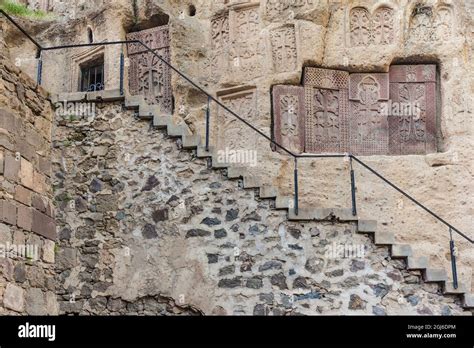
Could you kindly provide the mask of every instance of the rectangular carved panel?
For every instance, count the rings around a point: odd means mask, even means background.
[[[304,76],[305,92],[306,119],[305,142],[305,151],[315,153],[335,153],[346,152],[348,148],[348,78],[349,74],[343,71],[317,68],[306,68]]]
[[[228,11],[224,14],[211,19],[211,51],[208,65],[209,75],[214,80],[219,77],[228,70],[230,42],[229,23]]]
[[[304,130],[305,108],[304,88],[300,86],[288,86],[278,85],[273,88],[273,101],[274,123],[274,138],[276,142],[294,153],[302,153],[304,150]],[[281,149],[275,148],[281,152]]]
[[[422,154],[436,152],[436,65],[400,65],[390,67],[390,98],[394,106],[390,110],[389,122],[390,142],[390,154],[398,155],[409,154]]]
[[[129,87],[131,95],[143,95],[149,104],[155,104],[160,106],[163,112],[168,113],[172,112],[171,72],[168,66],[141,45],[137,44],[128,44],[128,56],[130,61],[129,74]],[[156,53],[167,61],[170,59],[169,40],[169,31],[167,25],[128,34],[127,35],[127,40],[140,40],[152,49]]]
[[[275,29],[270,32],[270,36],[272,49],[272,55],[274,70],[275,72],[279,72],[294,71],[297,66],[297,50],[296,43],[295,26],[286,26],[284,27]]]
[[[258,136],[256,132],[221,107],[218,107],[217,118],[217,150],[244,150],[242,149],[255,150],[257,147],[257,140]],[[231,110],[246,121],[253,125],[257,125],[257,100],[256,89],[252,87],[233,92],[218,93],[220,101]]]
[[[349,73],[345,71],[317,68],[309,67],[304,68],[304,76],[303,83],[305,87],[313,87],[329,89],[348,89],[349,81]]]
[[[389,146],[388,116],[383,114],[384,103],[389,99],[389,74],[373,74],[351,74],[349,80],[350,118],[350,151],[355,154],[364,155],[381,155],[388,154]]]

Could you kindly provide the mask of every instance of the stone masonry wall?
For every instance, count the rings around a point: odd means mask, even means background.
[[[50,185],[51,167],[51,132],[53,113],[45,91],[37,86],[31,79],[6,59],[3,50],[0,54],[0,315],[10,314],[53,315],[58,313],[55,291],[54,270],[56,233],[54,219],[53,193]]]
[[[458,298],[442,295],[438,286],[423,283],[418,271],[404,271],[404,262],[390,259],[387,248],[375,247],[369,237],[355,233],[355,225],[333,222],[292,223],[287,221],[286,212],[273,210],[271,201],[256,199],[254,191],[241,189],[238,182],[229,180],[221,173],[208,169],[205,160],[197,159],[192,152],[182,149],[180,142],[166,137],[162,131],[153,129],[149,122],[133,118],[133,112],[122,111],[120,104],[98,105],[95,120],[61,121],[56,134],[54,163],[56,199],[59,203],[58,223],[60,227],[60,242],[57,260],[61,313],[100,314],[188,314],[192,313],[242,315],[351,314],[463,314]],[[337,252],[341,246],[362,252],[357,255]]]

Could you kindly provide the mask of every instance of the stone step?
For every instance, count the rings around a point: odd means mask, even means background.
[[[380,231],[376,231],[374,234],[374,241],[376,245],[390,245],[395,244],[395,236],[393,232]]]
[[[184,135],[182,139],[183,148],[188,149],[192,149],[196,148],[200,145],[201,139],[199,135]]]
[[[125,107],[130,108],[135,108],[139,107],[139,105],[145,102],[144,97],[141,95],[135,95],[133,96],[126,96],[125,101]]]
[[[213,147],[209,147],[209,151],[206,151],[205,146],[198,146],[197,149],[197,157],[200,158],[205,158],[212,157],[213,155],[213,151],[214,151]]]
[[[474,308],[474,295],[470,293],[465,293],[463,297],[463,304],[464,308]]]
[[[443,291],[446,294],[463,294],[468,292],[468,287],[463,283],[458,283],[458,288],[456,289],[454,289],[453,282],[451,281],[446,281]]]
[[[151,118],[155,116],[161,116],[161,111],[159,107],[154,105],[140,104],[139,109],[138,117],[146,119]]]
[[[170,124],[169,126],[168,124],[167,132],[169,137],[180,137],[188,134],[188,127],[184,125],[180,125]]]
[[[260,187],[260,191],[259,194],[260,198],[265,199],[276,198],[278,194],[278,192],[276,188],[274,186],[270,185],[263,185]]]
[[[245,175],[243,179],[243,187],[247,189],[254,188],[258,188],[261,186],[261,182],[259,178],[255,176],[249,175]]]
[[[448,280],[448,276],[446,270],[442,269],[427,268],[424,273],[424,276],[425,282],[445,282]]]
[[[227,173],[227,177],[230,179],[237,179],[246,175],[247,173],[247,172],[246,168],[242,167],[229,167]]]
[[[315,218],[314,209],[303,208],[299,208],[298,210],[298,214],[297,215],[294,208],[289,208],[288,211],[288,220],[293,221],[310,221],[315,220]]]
[[[377,221],[375,220],[359,220],[358,223],[358,232],[361,233],[372,233],[376,232],[377,228]]]
[[[416,270],[425,269],[429,267],[429,258],[425,256],[415,257],[410,255],[407,259],[407,269],[410,270]]]
[[[294,205],[293,197],[283,196],[277,196],[275,202],[275,208],[278,209],[289,209],[290,206]]]
[[[231,164],[224,162],[222,162],[218,160],[218,156],[215,154],[213,154],[212,159],[212,167],[215,168],[220,169],[227,168],[232,165]]]
[[[391,250],[391,257],[394,258],[403,258],[408,257],[413,255],[413,252],[411,246],[407,244],[393,244]]]
[[[153,125],[154,127],[163,128],[167,127],[171,124],[172,120],[172,118],[168,116],[154,116],[153,119]]]

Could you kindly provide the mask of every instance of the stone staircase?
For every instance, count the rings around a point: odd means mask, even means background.
[[[125,108],[136,110],[136,115],[141,119],[153,120],[153,127],[166,129],[168,137],[181,138],[183,149],[195,150],[198,158],[211,158],[211,167],[215,169],[224,169],[228,179],[242,179],[244,189],[256,189],[261,199],[274,199],[274,209],[288,210],[288,221],[327,221],[356,222],[358,233],[370,235],[375,245],[388,247],[392,258],[405,260],[407,270],[417,270],[421,272],[426,283],[438,283],[444,294],[460,296],[464,308],[469,311],[474,309],[474,296],[466,284],[459,283],[457,289],[454,288],[445,269],[440,269],[431,267],[428,256],[415,256],[409,244],[396,244],[394,232],[377,231],[377,221],[361,219],[357,216],[352,216],[352,209],[310,208],[299,208],[298,215],[295,214],[292,197],[281,195],[276,187],[263,183],[245,168],[224,163],[220,163],[217,159],[217,153],[212,146],[207,152],[200,136],[191,134],[187,126],[174,124],[171,116],[162,116],[159,106],[147,104],[142,96],[126,96],[125,101]]]

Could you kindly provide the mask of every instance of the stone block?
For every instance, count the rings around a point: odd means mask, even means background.
[[[23,158],[21,158],[20,163],[21,161],[19,176],[21,184],[28,188],[33,189],[34,187],[34,171],[33,164],[27,160]]]
[[[53,264],[55,261],[55,242],[50,240],[45,240],[44,244],[43,245],[43,252],[42,257],[44,262]]]
[[[48,191],[47,178],[46,176],[36,171],[34,171],[33,178],[33,190],[38,193],[43,194],[47,192]]]
[[[0,175],[3,175],[4,173],[4,152],[2,151],[0,151]]]
[[[9,201],[5,200],[0,200],[0,220],[4,222],[11,225],[16,225],[17,217],[17,210],[16,206]]]
[[[29,207],[23,205],[19,205],[17,213],[17,226],[27,231],[31,231],[32,225],[32,213],[33,209]]]
[[[42,290],[38,288],[29,288],[26,293],[26,311],[28,315],[42,316],[48,314],[46,310],[46,303],[44,294]]]
[[[50,217],[42,213],[37,210],[33,210],[33,216],[32,231],[47,238],[51,240],[55,240],[57,236],[56,232],[56,228],[55,221]]]
[[[51,161],[48,159],[42,156],[40,156],[38,155],[37,159],[38,167],[38,171],[43,174],[49,177],[51,176]]]
[[[3,298],[3,303],[6,308],[20,313],[25,310],[25,290],[15,284],[9,283],[6,288]]]
[[[20,158],[15,156],[15,155],[8,152],[5,153],[4,162],[4,175],[7,180],[11,180],[15,182],[18,182],[19,178],[20,164]]]
[[[276,142],[294,153],[300,153],[304,151],[304,127],[305,113],[304,88],[299,86],[287,86],[279,85],[273,87],[272,93],[273,97],[274,123],[274,138]],[[274,147],[278,152],[285,152],[278,147]]]
[[[17,185],[15,189],[15,194],[14,199],[19,202],[27,206],[31,206],[32,202],[32,191],[29,190],[20,185]]]

